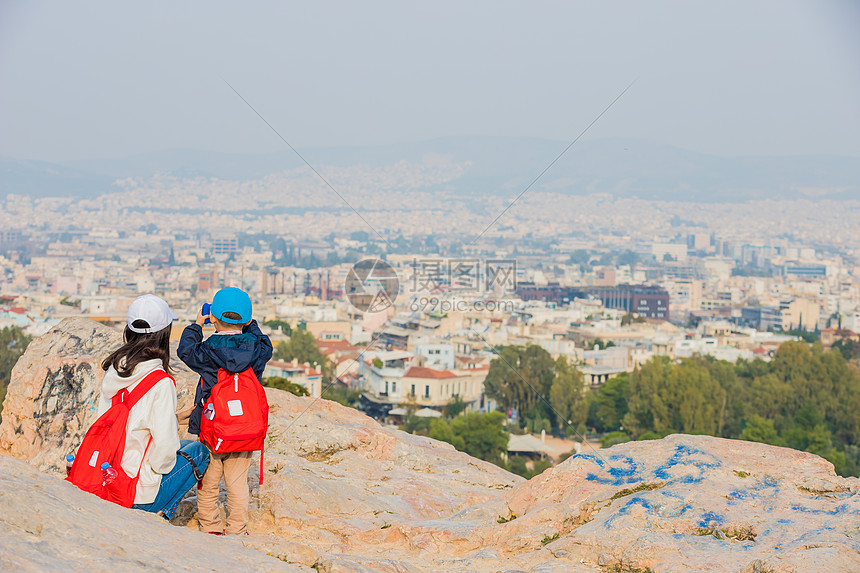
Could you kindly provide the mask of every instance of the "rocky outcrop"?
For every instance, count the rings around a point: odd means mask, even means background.
[[[87,319],[66,319],[47,334],[33,341],[14,367],[3,408],[0,429],[0,451],[25,459],[41,470],[60,474],[67,453],[74,453],[87,430],[96,417],[102,372],[100,362],[121,343],[121,332]],[[191,406],[196,378],[183,364],[174,359],[171,364],[176,371],[177,389],[180,409]]]
[[[600,452],[587,451],[526,482],[490,464],[472,458],[442,443],[382,426],[351,408],[268,389],[271,411],[262,488],[256,486],[258,473],[253,468],[248,482],[253,489],[251,533],[241,544],[301,567],[313,566],[319,571],[650,571],[657,572],[692,571],[770,572],[860,570],[860,480],[837,478],[829,462],[810,454],[758,444],[698,436],[675,435],[661,440],[623,444]],[[63,455],[76,447],[93,417],[100,372],[96,362],[118,343],[118,333],[87,321],[67,321],[31,345],[14,370],[0,426],[0,451],[19,457],[46,472],[58,472]],[[19,498],[9,511],[27,514],[26,500],[37,495],[45,480],[67,488],[60,480],[22,471],[20,480],[0,497],[3,504]],[[93,522],[135,524],[130,512],[75,491],[91,503],[75,503]],[[177,535],[194,540],[207,537],[142,515],[149,537],[169,545]],[[181,403],[190,401],[195,376],[177,364],[177,380]],[[183,501],[182,521],[195,530],[194,499]],[[68,520],[42,534],[50,540],[75,526]],[[47,499],[40,513],[57,511],[65,493]],[[19,563],[27,563],[27,545],[21,545]]]
[[[20,460],[0,455],[0,570],[9,572],[84,571],[90,572],[219,571],[233,573],[237,571],[286,572],[314,572],[310,568],[284,562],[272,555],[244,547],[238,538],[218,538],[181,528],[172,528],[156,515],[123,508],[81,491],[69,483],[46,474]]]
[[[784,448],[704,436],[673,435],[661,440],[626,443],[606,450],[579,455],[472,511],[483,513],[472,531],[487,544],[518,563],[571,561],[622,570],[685,571],[860,571],[860,480],[835,477],[831,464],[818,456]],[[493,520],[496,515],[518,517],[500,526]]]
[[[355,410],[329,401],[300,398],[279,390],[267,389],[270,406],[270,426],[266,449],[263,487],[258,487],[258,464],[253,464],[248,481],[253,490],[251,531],[259,535],[254,538],[268,549],[283,548],[278,554],[302,563],[313,565],[321,554],[351,551],[350,539],[368,529],[375,530],[395,523],[448,517],[469,506],[489,500],[524,480],[492,464],[474,459],[444,443],[384,427]],[[121,333],[88,320],[69,319],[32,344],[15,367],[7,393],[0,430],[0,451],[26,460],[41,470],[60,476],[65,454],[75,451],[88,427],[94,421],[101,377],[99,361],[120,343]],[[181,409],[190,405],[197,377],[178,361],[173,365]],[[179,518],[194,529],[196,521],[185,519],[196,511],[193,496],[184,502]]]

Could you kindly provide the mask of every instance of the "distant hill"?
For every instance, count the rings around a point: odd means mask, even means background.
[[[100,195],[111,191],[111,183],[117,178],[101,173],[95,173],[77,169],[68,166],[40,161],[19,161],[7,159],[0,159],[0,198],[9,194],[27,195],[33,197],[71,196],[91,197]]]
[[[700,202],[735,202],[756,199],[776,199],[810,197],[860,200],[860,158],[839,156],[723,157],[695,152],[651,141],[620,139],[580,141],[546,173],[534,188],[578,194],[605,193],[621,197]],[[470,164],[463,176],[442,186],[461,195],[496,194],[508,197],[519,193],[567,146],[567,142],[521,137],[462,136],[379,146],[315,148],[299,150],[312,165],[324,172],[325,166],[358,166],[383,167],[401,161],[420,163],[431,160]],[[289,149],[273,154],[236,154],[191,150],[171,150],[117,159],[93,159],[57,165],[41,162],[2,162],[1,193],[91,195],[107,186],[112,179],[128,177],[144,178],[159,173],[185,177],[201,176],[240,180],[256,179],[276,172],[305,167]]]

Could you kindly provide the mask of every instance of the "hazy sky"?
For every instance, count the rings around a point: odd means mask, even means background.
[[[53,161],[120,156],[177,147],[251,153],[283,150],[282,144],[221,80],[228,79],[295,147],[390,143],[464,134],[534,136],[571,141],[632,79],[638,82],[590,131],[587,138],[640,137],[720,155],[829,153],[860,156],[860,2],[853,0],[558,2],[317,2],[230,4],[207,2],[32,2],[0,0],[0,156]]]

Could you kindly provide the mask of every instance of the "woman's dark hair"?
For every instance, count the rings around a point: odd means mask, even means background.
[[[124,344],[105,359],[102,363],[102,367],[106,372],[112,365],[122,378],[131,376],[138,364],[145,361],[157,358],[162,361],[163,368],[166,372],[170,373],[169,360],[169,345],[171,329],[171,324],[157,332],[148,334],[134,332],[126,325],[123,335]],[[149,328],[149,324],[142,320],[136,320],[131,324],[137,328]]]

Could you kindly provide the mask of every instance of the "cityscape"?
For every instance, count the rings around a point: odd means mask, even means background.
[[[380,419],[410,398],[438,411],[457,395],[469,411],[491,411],[497,406],[482,387],[496,345],[535,345],[578,366],[593,389],[622,372],[632,372],[655,356],[681,358],[701,354],[721,360],[769,360],[782,343],[816,332],[827,347],[840,340],[856,340],[860,329],[860,207],[852,201],[770,200],[740,205],[645,201],[600,194],[574,196],[537,190],[514,203],[482,198],[491,207],[468,209],[475,200],[454,194],[406,193],[403,189],[435,185],[459,173],[402,162],[387,169],[325,168],[326,177],[360,208],[361,217],[312,176],[295,171],[250,182],[160,177],[117,181],[118,192],[95,197],[34,198],[10,194],[5,199],[0,237],[0,325],[20,327],[29,336],[40,336],[65,317],[85,317],[115,326],[123,324],[126,305],[141,293],[162,295],[180,317],[174,336],[222,286],[240,286],[252,295],[260,322],[304,325],[339,368],[334,378],[324,380],[363,392],[367,406]],[[358,308],[345,289],[350,270],[362,260],[382,260],[397,280],[382,309]],[[274,361],[271,369],[321,395],[321,365],[306,364],[309,372]],[[482,211],[503,210],[500,220],[489,227]],[[275,340],[289,337],[277,329],[268,329]],[[385,366],[374,370],[375,358]]]
[[[451,2],[153,2],[8,0],[0,6],[0,571],[386,573],[856,573],[860,568],[860,5],[856,0]]]

